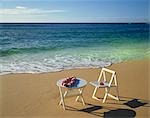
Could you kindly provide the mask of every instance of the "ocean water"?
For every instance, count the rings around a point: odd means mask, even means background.
[[[118,63],[124,61],[141,59],[145,58],[150,57],[149,38],[149,24],[33,24],[0,24],[0,74],[17,73],[37,73],[58,71],[66,69],[79,68],[85,68],[83,67],[93,68],[106,67],[114,63]]]

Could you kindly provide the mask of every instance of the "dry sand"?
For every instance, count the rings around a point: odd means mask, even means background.
[[[77,69],[67,70],[59,72],[39,74],[12,74],[0,76],[0,118],[60,118],[82,118],[101,117],[108,116],[113,117],[114,113],[122,117],[123,113],[126,117],[128,116],[140,118],[146,118],[150,117],[150,108],[149,99],[150,101],[149,86],[149,64],[150,60],[146,60],[125,62],[119,64],[115,64],[107,68],[114,69],[117,73],[117,77],[119,86],[120,101],[113,100],[109,99],[104,104],[91,98],[94,87],[88,84],[85,89],[83,95],[87,104],[84,106],[79,102],[75,102],[75,97],[66,99],[67,110],[63,110],[62,106],[57,106],[60,99],[59,94],[58,88],[56,85],[56,81],[62,78],[73,75],[77,77],[83,78],[89,82],[90,81],[97,80],[98,74],[99,76],[100,69]],[[103,89],[97,92],[97,96],[103,97],[104,93]],[[128,102],[131,103],[131,107],[124,104]]]

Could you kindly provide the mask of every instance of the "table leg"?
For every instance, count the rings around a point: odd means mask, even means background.
[[[61,87],[59,87],[59,90],[61,99],[59,105],[62,104],[64,111],[65,109],[65,104],[64,99],[64,95],[63,95]],[[65,93],[67,94],[66,91]],[[65,94],[65,96],[66,96],[66,95]]]
[[[62,96],[65,98],[68,92],[69,91],[65,91],[64,95]],[[60,99],[59,105],[63,104],[62,103],[62,101]],[[62,92],[62,94],[63,94],[63,93]]]
[[[83,91],[84,88],[80,89],[78,89],[78,90],[80,94],[80,95],[76,97],[76,101],[78,101],[79,97],[80,98],[84,106],[85,104],[85,103],[84,99],[82,95]]]

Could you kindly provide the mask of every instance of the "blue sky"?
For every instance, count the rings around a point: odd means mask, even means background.
[[[0,22],[149,22],[150,17],[148,11],[149,0],[0,0]]]

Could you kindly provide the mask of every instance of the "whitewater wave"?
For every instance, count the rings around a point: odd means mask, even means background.
[[[8,74],[13,73],[39,73],[50,72],[54,72],[63,70],[67,69],[84,68],[97,68],[110,66],[113,63],[109,61],[99,60],[95,59],[95,60],[91,58],[82,58],[78,57],[66,56],[65,57],[56,55],[54,59],[54,57],[48,58],[34,58],[26,60],[22,59],[23,60],[14,58],[15,60],[12,59],[11,61],[9,60],[5,60],[2,64],[2,60],[1,60],[0,75]]]

